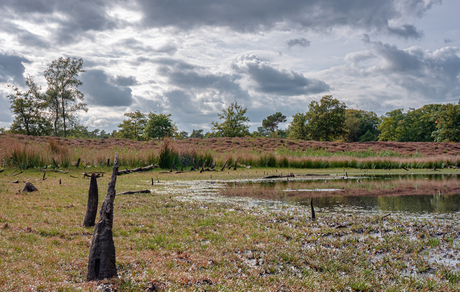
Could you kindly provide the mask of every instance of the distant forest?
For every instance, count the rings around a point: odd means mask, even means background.
[[[346,104],[328,95],[324,96],[318,101],[312,101],[304,113],[298,113],[292,116],[293,120],[286,129],[279,129],[279,124],[288,120],[280,111],[266,117],[256,131],[250,132],[247,123],[251,121],[246,114],[247,110],[235,101],[216,116],[218,121],[211,123],[211,131],[205,133],[203,129],[195,129],[190,133],[178,130],[170,114],[144,113],[137,111],[125,114],[125,119],[118,124],[118,129],[110,133],[97,129],[91,131],[79,123],[76,112],[89,110],[78,88],[82,83],[77,76],[83,71],[83,59],[67,58],[62,57],[50,63],[44,73],[48,87],[44,92],[31,75],[26,78],[27,91],[23,92],[16,87],[9,85],[13,92],[9,95],[10,109],[14,116],[14,120],[9,130],[0,127],[0,133],[12,133],[39,136],[53,136],[75,138],[94,138],[98,139],[121,138],[142,141],[167,137],[175,139],[223,137],[268,137],[307,140],[356,142],[373,141],[422,142],[460,142],[460,102],[456,104],[429,104],[417,109],[411,108],[406,111],[398,108],[379,117],[374,112],[347,108]]]

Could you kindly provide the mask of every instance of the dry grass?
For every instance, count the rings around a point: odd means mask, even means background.
[[[112,139],[93,140],[89,139],[63,139],[0,134],[0,159],[3,166],[18,166],[22,168],[37,168],[52,164],[53,159],[63,167],[73,166],[80,157],[83,165],[98,166],[106,165],[108,159],[118,152],[122,158],[119,162],[121,167],[137,167],[162,162],[163,167],[171,168],[173,160],[176,166],[191,166],[193,160],[198,161],[213,160],[221,166],[228,160],[230,164],[237,160],[239,164],[255,167],[326,168],[394,169],[407,168],[431,168],[460,167],[460,145],[447,143],[415,143],[372,143],[339,143],[246,138],[196,139],[191,139],[175,141],[169,140],[163,143],[153,141],[143,142],[136,142],[128,140]],[[168,152],[166,160],[160,160],[166,148]]]
[[[308,213],[302,208],[295,209],[289,206],[278,211],[268,211],[263,208],[249,208],[231,203],[207,203],[195,201],[187,202],[179,200],[175,192],[170,191],[160,182],[184,177],[171,174],[160,175],[156,172],[132,174],[118,177],[116,192],[150,187],[159,192],[149,195],[118,196],[115,201],[114,232],[119,280],[85,283],[87,258],[93,229],[80,227],[85,214],[89,179],[71,179],[70,175],[82,177],[76,169],[67,174],[49,173],[45,181],[41,180],[42,174],[33,170],[27,170],[17,177],[22,184],[12,184],[10,174],[0,172],[0,291],[73,291],[79,289],[92,292],[98,287],[114,287],[121,291],[142,291],[149,287],[172,291],[345,291],[395,291],[410,290],[454,291],[459,289],[460,273],[441,264],[428,262],[425,255],[431,251],[450,250],[457,254],[460,249],[459,238],[458,214],[446,219],[418,220],[396,215],[383,219],[378,215],[318,214],[318,221],[308,221]],[[212,173],[214,179],[262,176],[258,170],[239,170],[235,172]],[[25,181],[33,182],[41,192],[28,194],[16,193]],[[108,177],[98,179],[101,203],[105,194]],[[159,176],[160,184],[151,185],[150,178]],[[199,177],[199,173],[186,173],[188,179]],[[348,223],[345,228],[334,228],[338,223]],[[95,168],[92,170],[108,172],[108,168]],[[381,233],[381,240],[371,235]]]

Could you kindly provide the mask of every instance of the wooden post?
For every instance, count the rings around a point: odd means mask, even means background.
[[[80,164],[81,159],[79,157],[76,164],[76,168],[78,168]]]
[[[98,201],[98,190],[96,174],[92,172],[89,190],[88,194],[88,198],[86,214],[82,225],[84,227],[91,227],[95,225],[95,221],[97,213]]]
[[[115,188],[118,169],[118,154],[115,154],[115,157],[111,179],[108,185],[107,194],[100,211],[100,218],[94,230],[89,256],[87,277],[87,281],[100,280],[108,278],[118,277],[117,273],[115,249],[112,232],[113,222],[113,205],[116,194]]]
[[[107,167],[111,166],[110,165],[110,158],[108,158],[107,161]]]

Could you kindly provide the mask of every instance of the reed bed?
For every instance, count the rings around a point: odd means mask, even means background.
[[[324,149],[308,149],[292,151],[282,148],[271,151],[244,148],[230,151],[224,147],[220,150],[207,149],[170,140],[165,140],[161,143],[152,141],[143,143],[129,142],[113,139],[96,141],[91,140],[73,144],[68,139],[50,138],[38,140],[22,140],[3,135],[0,139],[0,162],[3,167],[38,168],[57,164],[65,168],[75,165],[80,158],[82,166],[103,166],[108,164],[108,159],[116,153],[120,155],[119,167],[135,167],[153,164],[159,164],[161,168],[168,169],[174,167],[189,167],[207,161],[207,163],[214,162],[221,167],[227,160],[227,165],[233,165],[237,161],[238,166],[289,168],[325,169],[330,168],[387,169],[396,169],[407,168],[420,169],[456,167],[460,167],[460,155],[444,155],[424,156],[416,152],[410,155],[406,154],[400,154],[392,150],[375,151],[371,149],[355,151],[339,151],[331,152]]]

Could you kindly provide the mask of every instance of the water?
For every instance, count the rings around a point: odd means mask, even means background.
[[[243,196],[263,199],[264,204],[267,204],[266,200],[278,201],[298,204],[302,206],[310,205],[310,198],[313,197],[313,202],[316,209],[321,212],[346,212],[350,211],[379,212],[435,213],[447,213],[460,212],[460,182],[458,174],[433,174],[425,175],[386,175],[362,177],[344,177],[340,176],[328,177],[317,177],[307,180],[286,178],[282,179],[232,182],[225,184],[229,196]]]
[[[392,196],[379,197],[371,196],[330,196],[313,198],[314,206],[323,212],[337,212],[338,210],[349,209],[359,209],[365,211],[398,212],[419,213],[445,213],[460,212],[460,194],[453,195],[414,195]],[[303,200],[298,203],[302,205],[310,205],[310,200]]]

